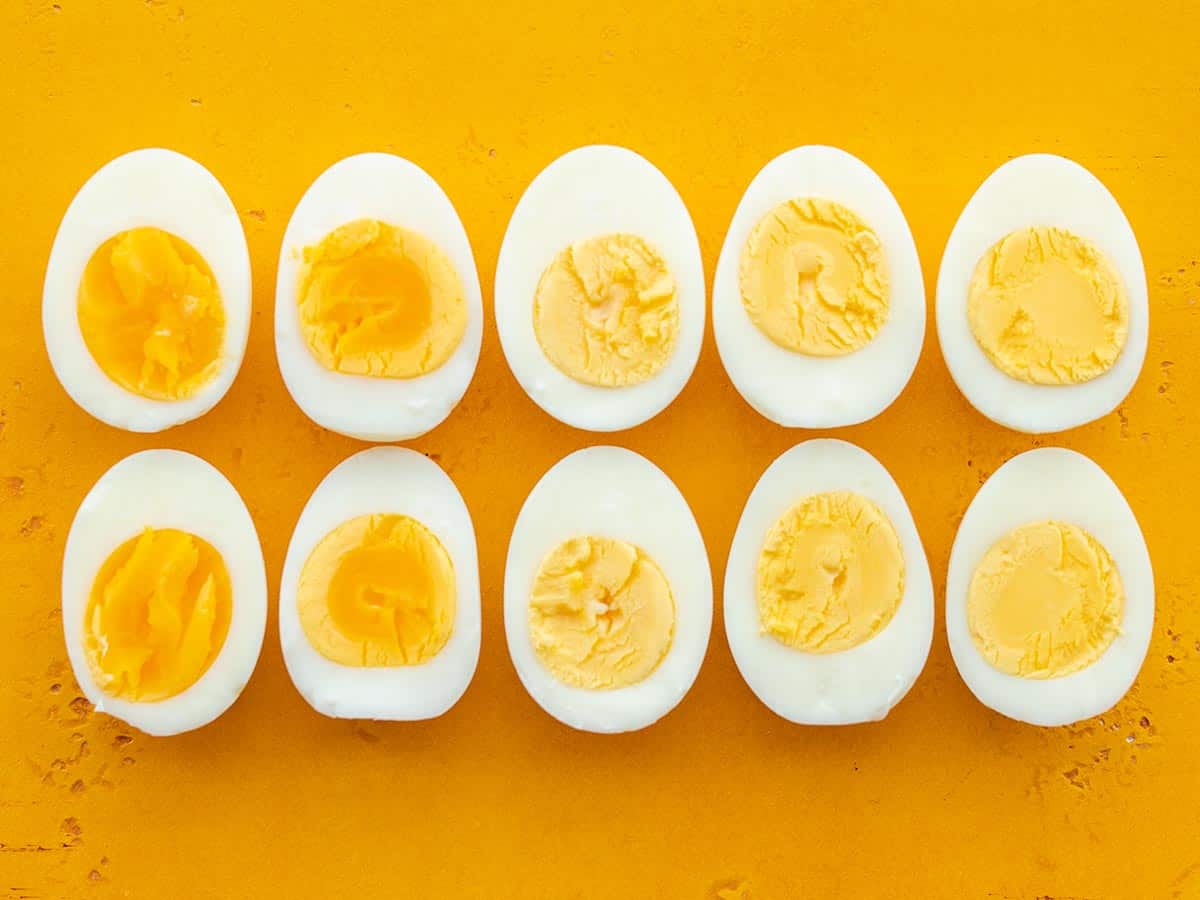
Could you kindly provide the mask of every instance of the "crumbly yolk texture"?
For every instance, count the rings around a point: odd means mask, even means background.
[[[303,630],[313,647],[324,657],[342,665],[356,667],[385,667],[424,664],[445,646],[452,633],[456,611],[456,581],[452,560],[438,537],[418,520],[398,514],[375,514],[356,517],[337,526],[313,549],[302,568],[297,595],[298,613]]]
[[[983,557],[970,582],[967,602],[968,628],[979,653],[996,668],[1009,674],[1030,678],[1055,678],[1082,670],[1098,660],[1119,633],[1124,607],[1124,589],[1118,570],[1107,549],[1087,531],[1075,525],[1051,520],[1021,526],[997,541]]]
[[[676,345],[679,326],[679,308],[674,277],[658,251],[638,235],[616,233],[575,242],[560,252],[541,276],[534,298],[534,326],[536,338],[547,358],[569,377],[590,385],[606,387],[630,386],[650,379],[666,365]]]
[[[405,379],[427,374],[445,363],[459,345],[467,328],[468,314],[463,284],[451,261],[437,245],[420,234],[373,219],[361,219],[340,226],[315,245],[304,249],[298,288],[301,331],[311,352],[326,369],[346,374]]]
[[[226,565],[218,551],[198,536],[180,530],[146,528],[141,534],[123,543],[107,557],[93,581],[84,617],[84,642],[89,668],[98,685],[110,695],[129,701],[156,702],[179,694],[198,681],[219,654],[227,636],[232,613],[232,589]]]
[[[769,530],[759,557],[756,574],[758,608],[762,631],[793,649],[814,653],[832,653],[856,647],[880,632],[890,622],[900,604],[904,592],[905,569],[901,545],[893,525],[884,512],[869,499],[851,492],[839,491],[808,496],[786,512]]]
[[[535,576],[529,606],[529,627],[533,647],[542,664],[559,680],[571,686],[595,690],[620,688],[638,683],[652,673],[667,655],[673,639],[676,609],[671,587],[659,566],[639,548],[622,541],[604,537],[584,536],[565,540],[544,558]]]
[[[841,356],[862,348],[875,337],[888,318],[890,302],[890,279],[886,256],[877,233],[851,210],[833,201],[816,198],[797,198],[776,206],[756,224],[743,248],[739,266],[739,284],[744,308],[755,325],[777,345],[794,352],[817,357]]]
[[[978,344],[994,365],[1016,380],[1042,385],[1082,384],[1103,374],[1114,365],[1126,342],[1129,329],[1129,303],[1125,285],[1112,261],[1089,241],[1065,229],[1039,226],[1014,231],[992,246],[978,262],[968,288],[968,322]]]
[[[83,340],[95,362],[109,378],[126,390],[151,400],[172,401],[189,398],[218,372],[225,331],[225,312],[217,282],[205,259],[185,240],[158,228],[142,227],[118,233],[99,247],[87,262],[77,295],[77,316]]]

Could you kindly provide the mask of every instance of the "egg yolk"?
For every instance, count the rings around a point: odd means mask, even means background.
[[[665,366],[676,345],[679,326],[679,307],[674,279],[663,257],[646,241],[637,235],[616,233],[576,242],[560,252],[542,275],[536,289],[533,314],[536,338],[547,358],[570,378],[593,386],[614,387],[634,385],[650,379]]]
[[[220,553],[200,537],[180,530],[146,528],[141,534],[123,543],[109,555],[94,579],[84,617],[84,643],[89,666],[98,685],[110,695],[129,701],[155,702],[177,695],[198,681],[219,654],[225,642],[232,613],[232,594],[229,574]]]
[[[1054,678],[1080,671],[1098,660],[1119,633],[1124,606],[1124,587],[1114,562],[1106,548],[1089,533],[1076,525],[1046,520],[1017,528],[996,542],[983,557],[970,582],[967,601],[968,627],[976,647],[987,661],[1004,673],[1030,678]]]
[[[85,346],[106,376],[126,390],[149,399],[167,401],[186,399],[207,383],[218,372],[225,329],[225,312],[216,280],[205,259],[186,241],[159,228],[141,227],[119,233],[102,244],[92,255],[84,270],[77,297],[77,317]]]
[[[544,666],[559,680],[569,685],[592,690],[620,688],[640,682],[653,672],[667,655],[673,639],[676,610],[671,587],[659,566],[637,547],[625,542],[603,537],[583,536],[564,541],[546,556],[535,575],[529,606],[529,628],[533,648]]]
[[[756,590],[762,631],[791,648],[812,653],[831,653],[850,649],[872,638],[889,624],[900,604],[904,590],[905,568],[900,542],[892,523],[878,506],[858,493],[839,491],[808,496],[786,512],[769,530],[759,556],[756,573]]]
[[[420,234],[373,219],[361,219],[340,226],[315,245],[305,248],[299,275],[298,293],[301,330],[310,351],[326,369],[347,374],[394,378],[412,378],[432,372],[447,361],[459,345],[467,328],[468,314],[463,285],[450,260],[435,243]]]
[[[1039,385],[1083,384],[1111,369],[1124,347],[1129,332],[1129,303],[1124,283],[1112,262],[1094,244],[1063,228],[1033,227],[1014,231],[992,246],[976,265],[968,290],[968,321],[976,341],[994,365],[1013,378]]]
[[[875,337],[888,318],[890,301],[889,271],[883,247],[875,231],[846,206],[819,198],[797,198],[777,206],[757,223],[743,247],[739,267],[739,285],[744,308],[755,325],[776,344],[788,350],[810,356],[825,357],[845,355],[863,347]]]
[[[415,665],[430,661],[446,644],[452,633],[456,611],[456,581],[452,560],[438,537],[418,520],[394,513],[358,516],[337,526],[312,550],[301,571],[297,596],[299,619],[310,644],[324,657],[347,667],[381,667]]]

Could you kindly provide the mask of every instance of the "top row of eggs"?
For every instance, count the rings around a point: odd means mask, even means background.
[[[380,441],[414,438],[441,423],[464,395],[478,361],[484,322],[480,283],[468,237],[450,199],[424,170],[394,155],[373,153],[348,157],[325,171],[302,197],[285,231],[276,287],[275,334],[279,368],[296,403],[318,424],[352,437]],[[667,178],[643,157],[622,148],[592,145],[565,154],[536,176],[516,206],[501,248],[495,278],[495,320],[508,365],[531,398],[552,416],[583,430],[612,431],[639,425],[668,406],[688,381],[700,353],[707,305],[699,242],[686,206]],[[877,174],[857,158],[834,148],[807,145],[782,154],[757,173],[737,207],[718,260],[712,295],[714,333],[722,362],[739,392],[761,415],[788,427],[828,428],[862,422],[882,412],[901,392],[915,368],[925,334],[925,287],[912,234],[897,201]],[[157,431],[201,416],[220,400],[237,373],[246,346],[251,310],[250,259],[237,212],[219,183],[203,166],[175,152],[154,148],[126,154],[103,167],[80,190],[64,216],[50,255],[43,299],[44,336],[54,370],[73,400],[105,423],[136,431]],[[981,185],[959,218],[944,251],[935,297],[940,344],[953,378],[971,403],[995,422],[1028,432],[1062,431],[1107,414],[1125,398],[1141,368],[1148,340],[1148,306],[1143,262],[1129,222],[1108,190],[1085,169],[1061,157],[1033,154],[1006,162]]]

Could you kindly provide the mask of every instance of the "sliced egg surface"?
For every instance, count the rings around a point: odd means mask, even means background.
[[[266,585],[263,558],[252,519],[236,490],[218,470],[200,458],[181,451],[155,449],[132,454],[108,470],[87,494],[76,515],[66,541],[62,579],[63,626],[69,658],[80,687],[95,707],[151,735],[170,735],[198,728],[217,718],[236,700],[252,674],[260,652],[266,622]]]
[[[1120,489],[1096,463],[1078,452],[1061,448],[1038,448],[1018,455],[997,469],[979,490],[962,519],[951,551],[946,592],[946,627],[951,652],[962,679],[982,703],[1007,717],[1039,726],[1066,725],[1101,714],[1115,705],[1131,687],[1145,659],[1153,628],[1155,592],[1151,562],[1142,532]]]
[[[403,447],[377,447],[354,454],[335,467],[314,490],[295,527],[285,560],[280,591],[280,637],[285,664],[298,691],[315,710],[330,717],[387,720],[417,720],[437,717],[452,707],[466,691],[478,662],[481,634],[480,593],[475,532],[464,500],[448,474],[422,454]]]
[[[521,681],[534,700],[550,715],[575,729],[604,733],[625,732],[647,727],[674,708],[692,686],[705,655],[712,623],[712,584],[707,554],[694,516],[676,486],[656,465],[630,450],[597,445],[571,454],[554,465],[534,487],[518,515],[509,545],[504,582],[504,618],[509,652]]]
[[[1029,433],[1056,432],[1076,427],[1108,414],[1124,400],[1142,369],[1148,340],[1149,312],[1144,264],[1133,230],[1115,198],[1093,174],[1073,161],[1055,155],[1033,153],[1001,164],[979,187],[959,217],[943,253],[936,291],[936,320],[941,350],[954,380],[968,401],[986,417],[1006,427]],[[994,307],[997,318],[985,349],[972,325],[969,303],[973,282],[978,285],[986,273],[1005,291],[1012,308]],[[1090,301],[1082,292],[1089,282],[1102,284],[1109,297],[1098,291]],[[1067,279],[1068,265],[1078,271],[1075,281]],[[1006,240],[1017,256],[1003,253]],[[1117,333],[1101,334],[1102,326]]]
[[[820,439],[802,442],[780,455],[761,476],[744,507],[729,554],[724,586],[724,616],[728,641],[739,671],[757,697],[778,716],[800,724],[839,725],[881,720],[905,696],[923,669],[931,645],[934,616],[932,582],[922,542],[904,496],[886,468],[864,449],[840,440]]]
[[[154,148],[129,152],[104,165],[79,190],[62,218],[47,264],[42,307],[44,337],[51,364],[61,384],[74,401],[92,416],[110,425],[134,432],[157,432],[204,415],[225,395],[239,370],[247,342],[251,309],[250,263],[243,228],[231,200],[217,179],[201,164],[175,151]]]
[[[483,329],[481,292],[473,252],[458,213],[439,184],[417,164],[388,153],[365,153],[344,158],[323,172],[301,197],[285,232],[278,265],[275,313],[275,348],[286,387],[304,414],[324,428],[361,440],[385,442],[411,439],[429,431],[445,420],[466,392],[478,362]]]
[[[771,421],[787,427],[824,428],[857,424],[879,415],[898,397],[912,375],[923,344],[926,315],[923,276],[910,228],[899,205],[883,180],[859,158],[831,146],[803,146],[786,152],[769,162],[751,181],[734,212],[718,261],[713,286],[713,327],[720,358],[732,382],[747,403]]]
[[[704,331],[706,310],[705,282],[697,234],[685,204],[671,182],[643,156],[622,147],[597,145],[574,149],[551,163],[531,182],[513,212],[500,250],[495,281],[495,312],[500,340],[510,369],[531,399],[554,418],[579,429],[607,433],[636,426],[665,409],[683,389],[697,363]]]

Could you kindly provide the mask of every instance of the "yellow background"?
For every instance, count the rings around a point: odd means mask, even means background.
[[[700,4],[638,0],[617,6],[546,2],[535,16],[508,2],[245,2],[216,7],[187,0],[6,0],[0,17],[0,595],[0,897],[707,897],[741,882],[748,897],[1200,897],[1200,584],[1196,546],[1200,296],[1200,58],[1195,4],[982,2]],[[1121,201],[1141,241],[1150,289],[1152,333],[1143,375],[1119,413],[1045,441],[990,425],[953,388],[930,325],[917,373],[899,400],[874,422],[836,432],[874,452],[892,471],[911,503],[940,592],[956,524],[982,479],[1016,451],[1056,442],[1092,455],[1121,485],[1141,522],[1157,569],[1158,615],[1148,658],[1132,693],[1104,718],[1045,731],[1008,721],[979,705],[956,675],[940,624],[921,680],[884,723],[836,729],[792,727],[765,710],[736,673],[719,620],[696,686],[676,711],[642,733],[606,738],[572,732],[545,715],[521,689],[502,640],[501,579],[509,531],[524,496],[555,459],[596,440],[542,414],[509,375],[490,319],[474,384],[448,422],[412,445],[433,455],[454,477],[476,519],[484,597],[484,643],[478,671],[463,701],[436,722],[389,725],[322,719],[303,703],[282,667],[273,613],[259,665],[241,700],[214,725],[174,739],[151,740],[90,711],[78,697],[62,643],[58,593],[61,553],[74,510],[97,476],[128,453],[153,446],[183,447],[217,464],[245,497],[259,529],[273,587],[301,505],[328,468],[362,446],[313,426],[288,399],[273,357],[272,316],[275,259],[290,211],[310,181],[333,161],[358,150],[392,150],[421,164],[445,187],[467,225],[487,296],[508,213],[529,180],[562,151],[590,142],[618,142],[643,152],[675,182],[695,218],[709,275],[740,193],[760,166],[786,148],[815,141],[844,147],[870,163],[893,189],[915,233],[931,301],[943,241],[975,186],[1002,161],[1029,150],[1063,153],[1091,168]],[[115,154],[158,144],[192,155],[218,175],[242,214],[254,266],[254,320],[244,368],[224,401],[202,420],[156,437],[106,428],[74,406],[54,379],[41,342],[39,305],[44,264],[59,218],[82,181]],[[805,434],[769,425],[740,399],[723,373],[709,333],[696,374],[676,402],[650,423],[610,440],[647,454],[676,481],[696,511],[718,584],[741,505],[766,464]]]

